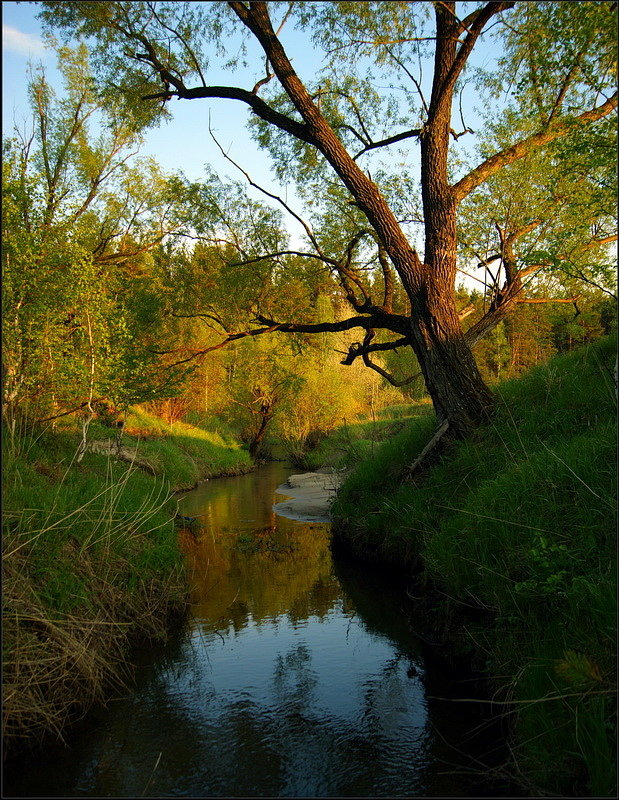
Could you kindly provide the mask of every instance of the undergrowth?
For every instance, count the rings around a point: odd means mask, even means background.
[[[417,567],[426,581],[453,599],[446,602],[464,609],[470,605],[485,612],[482,619],[467,624],[469,648],[479,655],[479,641],[486,642],[485,667],[492,675],[510,675],[508,680],[497,679],[497,696],[513,716],[513,766],[531,793],[568,793],[613,796],[616,790],[615,736],[616,618],[616,392],[613,376],[617,340],[614,336],[552,361],[496,388],[497,411],[491,424],[478,430],[472,438],[455,446],[438,464],[414,481],[406,480],[406,470],[428,440],[435,425],[432,413],[411,421],[400,434],[382,444],[372,458],[359,464],[340,490],[333,509],[338,535],[345,537],[358,554]]]

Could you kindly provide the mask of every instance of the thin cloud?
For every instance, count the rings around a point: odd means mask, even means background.
[[[46,46],[37,35],[25,33],[9,25],[3,24],[2,29],[3,48],[23,56],[43,56],[46,52]]]

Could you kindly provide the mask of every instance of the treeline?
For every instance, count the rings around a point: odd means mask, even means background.
[[[3,325],[4,419],[14,431],[17,421],[55,426],[63,416],[79,419],[86,440],[88,426],[94,418],[112,425],[121,424],[131,404],[142,403],[169,422],[217,414],[233,424],[256,453],[269,424],[277,418],[280,437],[303,441],[313,424],[328,429],[345,418],[401,399],[399,393],[383,386],[380,378],[356,365],[343,374],[333,349],[346,347],[353,335],[245,337],[258,305],[311,322],[317,315],[335,320],[342,316],[342,299],[332,278],[299,257],[288,257],[285,264],[256,257],[262,248],[277,247],[286,237],[279,214],[251,200],[239,185],[223,183],[213,174],[203,184],[192,184],[180,175],[166,175],[154,161],[137,156],[140,138],[128,121],[98,101],[90,86],[86,50],[61,49],[61,64],[66,86],[64,96],[56,97],[41,71],[31,81],[32,128],[5,139],[3,179]],[[233,331],[240,337],[224,350],[218,346]]]

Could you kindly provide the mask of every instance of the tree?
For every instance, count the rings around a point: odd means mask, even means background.
[[[281,3],[231,1],[213,4],[134,2],[43,2],[43,17],[52,25],[93,38],[108,98],[124,98],[133,114],[153,122],[171,99],[223,98],[244,102],[264,125],[258,131],[268,145],[265,124],[277,143],[283,134],[289,140],[291,157],[308,170],[327,164],[348,193],[365,224],[335,256],[324,252],[309,227],[305,229],[316,253],[333,268],[356,315],[334,325],[287,324],[258,315],[266,330],[309,332],[363,328],[364,341],[349,351],[348,364],[360,356],[370,365],[370,354],[399,346],[412,346],[443,432],[460,437],[492,414],[492,396],[481,376],[462,328],[455,300],[458,206],[475,190],[511,164],[608,116],[616,108],[615,75],[614,3],[540,3],[488,2],[459,17],[454,1],[432,2],[433,27],[429,19],[430,3],[290,3],[276,31],[270,15],[280,13]],[[512,69],[495,76],[495,90],[503,87],[502,75],[512,81],[513,104],[507,108],[511,135],[504,145],[457,179],[449,172],[450,137],[459,138],[451,120],[455,94],[474,47],[482,35],[498,23],[505,33],[506,62]],[[360,156],[412,138],[419,142],[423,256],[419,255],[387,199],[389,192],[359,166]],[[222,63],[228,31],[241,30],[247,47],[258,44],[267,63],[267,72],[252,88],[210,85],[202,44],[217,45]],[[278,34],[292,14],[331,55],[326,71],[326,93],[316,81],[300,79]],[[408,109],[389,112],[365,79],[356,79],[350,66],[351,59],[365,67],[372,61],[382,69],[388,64],[408,78]],[[380,255],[384,289],[381,301],[374,300],[353,262],[355,250],[366,237],[374,241]],[[420,54],[429,41],[434,43],[432,81],[427,101],[421,81],[409,68],[409,56]],[[411,309],[404,315],[391,311],[392,268],[400,280]],[[404,120],[405,129],[375,134],[383,118]],[[499,302],[477,328],[481,333],[502,317]],[[273,93],[268,103],[258,93],[276,77],[281,94]],[[399,337],[389,343],[374,341],[377,329],[384,329]],[[507,245],[514,232],[506,231],[503,237]]]
[[[84,411],[85,429],[101,403],[123,406],[174,391],[180,377],[179,370],[163,371],[152,346],[162,332],[156,308],[159,302],[153,281],[146,292],[144,276],[153,271],[151,252],[167,235],[184,231],[193,212],[190,187],[177,176],[164,176],[152,161],[142,160],[131,166],[128,161],[136,155],[140,136],[109,106],[104,107],[93,93],[85,46],[73,50],[61,48],[61,66],[66,86],[64,95],[56,98],[42,71],[34,71],[30,87],[33,122],[32,131],[19,133],[3,142],[3,415],[13,423],[18,411],[40,421]],[[99,135],[92,131],[92,122],[99,115]]]
[[[561,139],[496,174],[460,207],[459,236],[462,250],[483,273],[483,282],[488,308],[493,311],[466,333],[472,345],[485,333],[489,324],[504,318],[521,303],[557,303],[572,306],[582,293],[594,288],[613,297],[616,289],[616,257],[610,245],[617,240],[615,206],[617,180],[615,162],[608,156],[616,150],[616,127],[611,119],[603,119],[594,127],[583,129],[565,139]],[[490,136],[493,145],[500,146],[509,134],[505,125],[493,125]],[[493,146],[484,141],[482,148]]]
[[[251,455],[256,455],[269,428],[296,448],[312,430],[328,430],[370,408],[379,408],[402,398],[395,390],[384,392],[381,379],[361,367],[343,376],[337,354],[346,352],[355,334],[350,331],[315,335],[297,333],[287,337],[253,337],[250,324],[257,306],[278,317],[293,316],[309,324],[340,321],[348,316],[340,290],[328,272],[312,265],[312,260],[292,255],[283,263],[252,256],[253,249],[284,242],[286,233],[278,228],[278,217],[246,196],[241,186],[214,181],[201,187],[203,206],[217,205],[219,216],[211,215],[212,229],[203,224],[198,241],[184,253],[165,247],[155,253],[169,277],[168,303],[163,312],[183,325],[184,337],[177,336],[174,358],[201,362],[201,374],[186,383],[182,395],[173,402],[179,412],[190,403],[195,410],[205,411],[205,370],[210,374],[208,393],[210,410],[222,413],[250,444]],[[169,402],[155,407],[170,414]]]
[[[233,403],[243,409],[243,414],[247,421],[245,425],[244,437],[248,442],[250,455],[257,458],[263,450],[265,436],[281,406],[297,395],[304,378],[295,374],[293,360],[290,353],[282,355],[281,346],[274,345],[268,339],[254,341],[250,349],[242,343],[237,347],[239,351],[236,367],[239,378],[233,383],[232,396]]]

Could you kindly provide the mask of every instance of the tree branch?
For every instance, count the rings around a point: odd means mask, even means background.
[[[466,305],[462,310],[458,312],[458,317],[460,321],[464,320],[466,318],[476,311],[475,306],[471,303]]]
[[[580,249],[583,250],[591,249],[602,245],[611,243],[618,240],[618,234],[611,234],[611,235],[604,237],[600,239],[593,239],[589,242],[581,247]]]
[[[340,282],[346,294],[347,300],[356,311],[368,313],[373,307],[371,299],[360,278],[351,267],[352,258],[354,250],[357,245],[362,238],[370,232],[366,230],[360,230],[347,245],[344,258],[338,261],[336,269],[340,279]],[[358,301],[350,284],[350,282],[354,283],[360,291],[363,298],[362,302]]]
[[[423,374],[420,372],[407,378],[400,380],[395,379],[391,374],[373,362],[366,353],[362,357],[365,366],[375,371],[388,381],[389,383],[395,387],[401,387],[410,383]]]
[[[194,99],[217,98],[238,100],[247,104],[256,115],[267,122],[289,133],[295,137],[309,144],[316,146],[316,142],[307,125],[299,122],[275,110],[257,95],[250,91],[236,87],[222,86],[211,86],[188,88],[183,86],[175,91],[164,91],[142,96],[142,100],[157,99],[169,99],[174,96],[183,99]]]
[[[353,156],[353,160],[355,160],[364,153],[371,150],[389,145],[421,134],[421,129],[411,129],[413,130],[406,131],[384,139],[377,142],[372,142],[365,147]]]
[[[368,343],[355,343],[351,344],[345,358],[340,362],[344,365],[351,365],[356,358],[372,352],[387,351],[397,350],[398,348],[410,345],[410,337],[404,337],[390,342],[372,344]]]
[[[363,137],[354,127],[347,123],[342,123],[334,125],[334,129],[341,130],[339,129],[349,130],[366,148],[369,143]]]
[[[229,5],[259,42],[268,58],[278,79],[289,98],[304,120],[314,145],[324,156],[351,194],[384,245],[402,280],[406,291],[410,293],[415,291],[415,283],[421,263],[417,253],[411,246],[395,219],[393,213],[377,186],[358,166],[347,151],[313,101],[307,89],[296,73],[284,49],[274,33],[269,16],[268,4],[261,0],[253,0],[250,7],[236,0],[229,0]]]
[[[235,262],[228,263],[230,267],[243,266],[258,262],[260,261],[285,255],[291,255],[308,258],[320,261],[324,263],[324,258],[320,255],[298,251],[290,250],[283,250],[281,251],[273,252]]]
[[[567,74],[556,99],[547,121],[547,125],[550,123],[563,103],[566,94],[579,68],[581,59],[584,54],[584,50],[581,50],[577,55],[575,60]]]
[[[424,110],[427,116],[429,110],[419,82],[408,69],[404,63],[393,53],[391,49],[387,47],[386,50],[389,55],[404,71],[415,86],[416,89],[421,101]]]
[[[577,126],[596,121],[610,114],[617,106],[617,92],[599,107],[583,113],[576,117],[569,117],[561,118],[535,134],[492,156],[474,169],[452,187],[457,203],[461,202],[470,192],[502,168],[525,156],[531,151],[567,134]]]
[[[277,37],[280,33],[288,19],[293,9],[295,4],[295,0],[291,0],[288,7],[276,32]]]
[[[356,327],[368,329],[372,324],[372,319],[368,316],[359,316],[336,322],[331,323],[327,322],[319,323],[279,323],[261,315],[256,315],[256,320],[264,325],[268,325],[269,329],[276,330],[286,333],[306,333],[339,332],[349,330]]]
[[[257,81],[251,91],[252,95],[256,95],[260,88],[268,83],[275,75],[267,70],[266,76]]]
[[[331,89],[327,92],[343,98],[349,102],[358,121],[362,132],[363,132],[363,137],[356,133],[357,136],[364,145],[371,141],[371,137],[366,127],[362,115],[354,97],[340,90]],[[354,132],[353,128],[350,129]]]
[[[164,28],[174,35],[181,43],[185,49],[193,63],[196,70],[202,82],[203,86],[207,85],[198,60],[193,50],[189,45],[185,38],[179,33],[177,29],[172,28],[163,21],[157,13],[154,2],[148,2],[147,5],[153,15],[162,26]]]
[[[383,246],[379,242],[378,247],[378,259],[382,269],[384,289],[383,300],[383,307],[385,311],[390,313],[392,312],[394,287],[393,273],[390,266]]]
[[[216,316],[212,314],[206,313],[199,313],[199,312],[183,314],[177,313],[173,311],[168,312],[172,317],[177,318],[188,318],[186,319],[200,318],[209,319],[217,323],[227,334],[228,331],[225,325],[221,319]]]
[[[309,225],[297,214],[288,205],[282,198],[268,191],[252,180],[249,174],[226,153],[219,142],[214,135],[209,124],[209,132],[224,158],[234,165],[245,177],[250,185],[277,202],[292,216],[301,224],[316,251],[324,262],[336,266],[337,262],[324,254],[321,249]]]
[[[207,353],[223,348],[231,342],[246,337],[259,335],[277,330],[279,326],[275,325],[267,328],[253,329],[246,331],[229,334],[227,337],[216,344],[200,350],[193,351],[188,357],[166,365],[164,369],[170,369],[181,364],[188,362]],[[174,350],[160,350],[150,349],[151,352],[157,355],[166,355],[183,349],[186,353],[189,348],[181,348]]]
[[[430,106],[431,111],[436,111],[444,97],[448,96],[463,68],[474,46],[486,23],[495,15],[514,6],[515,2],[489,2],[475,13],[467,18],[467,22],[472,19],[468,27],[468,32],[457,53],[452,65],[442,83],[432,95]],[[454,29],[459,33],[463,30],[462,23],[458,22]]]
[[[524,289],[523,278],[538,270],[538,265],[518,270],[516,258],[513,251],[514,242],[520,237],[534,229],[541,223],[538,219],[509,232],[495,223],[500,243],[500,253],[488,258],[478,266],[484,266],[492,277],[491,294],[491,301],[488,309],[477,322],[473,324],[465,334],[465,340],[471,348],[505,318],[510,308],[517,302],[521,301],[519,297]],[[500,266],[495,276],[487,269],[488,264],[500,259],[505,272],[505,281],[503,286],[499,287]]]
[[[90,401],[85,401],[73,408],[50,417],[36,419],[37,423],[41,423],[54,420],[59,418],[73,413],[83,408],[89,404],[89,402],[97,402],[97,400],[92,400]]]
[[[392,385],[396,387],[400,387],[409,384],[418,376],[417,374],[401,380],[397,380],[387,371],[370,360],[369,353],[381,350],[395,349],[396,343],[386,343],[386,346],[372,345],[371,342],[374,337],[375,333],[373,329],[369,329],[365,336],[363,344],[351,345],[348,356],[340,363],[345,364],[350,364],[360,355],[365,365],[379,374]],[[410,339],[401,339],[400,343],[410,343]]]

